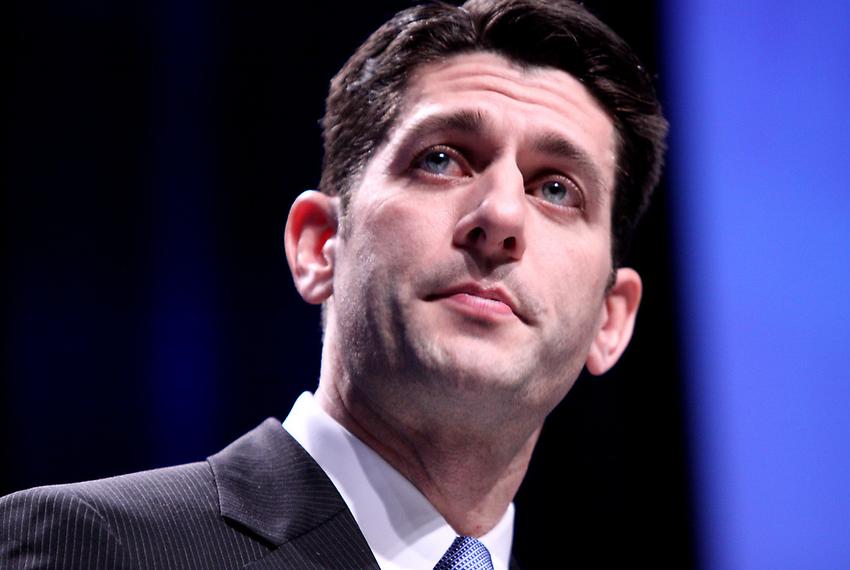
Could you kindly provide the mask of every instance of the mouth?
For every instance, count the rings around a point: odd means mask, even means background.
[[[522,321],[527,322],[519,310],[517,301],[507,290],[500,286],[486,287],[476,283],[464,283],[449,288],[427,298],[426,300],[444,300],[451,303],[457,308],[467,314],[480,319],[493,320],[516,317]]]

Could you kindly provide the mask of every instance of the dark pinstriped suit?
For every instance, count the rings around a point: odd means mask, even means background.
[[[121,476],[103,480],[26,490],[0,499],[0,567],[4,570],[39,568],[82,568],[231,569],[235,568],[378,569],[378,565],[344,501],[319,466],[282,427],[278,420],[271,418],[223,450],[202,462]]]

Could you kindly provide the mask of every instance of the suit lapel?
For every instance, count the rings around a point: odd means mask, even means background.
[[[318,465],[284,429],[278,420],[270,418],[220,452],[208,458],[216,481],[221,515],[238,523],[278,548],[272,554],[247,567],[252,568],[379,568],[370,549],[345,503],[330,480]]]
[[[246,566],[246,570],[276,569],[325,570],[381,570],[349,511],[345,510],[325,523],[302,535],[282,545],[266,557]]]

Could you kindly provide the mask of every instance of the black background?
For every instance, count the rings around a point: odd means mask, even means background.
[[[292,198],[318,182],[321,159],[319,123],[329,79],[365,37],[406,2],[353,3],[241,1],[118,2],[70,0],[13,5],[7,27],[9,63],[4,67],[4,314],[0,494],[31,486],[94,478],[204,458],[270,415],[282,418],[299,392],[316,387],[320,352],[319,310],[302,302],[293,288],[283,254],[282,231]],[[526,568],[559,567],[592,568],[647,562],[660,567],[692,568],[695,563],[687,447],[670,251],[666,185],[662,185],[635,242],[630,262],[644,277],[645,295],[633,343],[614,370],[600,379],[582,376],[563,404],[551,415],[518,498],[515,554]],[[587,5],[630,42],[663,86],[664,70],[658,69],[656,3],[597,1]]]

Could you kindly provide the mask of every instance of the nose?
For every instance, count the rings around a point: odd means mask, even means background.
[[[526,247],[525,230],[525,220],[527,204],[522,174],[511,160],[502,164],[494,164],[477,178],[471,197],[471,205],[458,221],[453,236],[453,242],[456,247],[462,248],[493,264],[503,263],[521,259]]]

